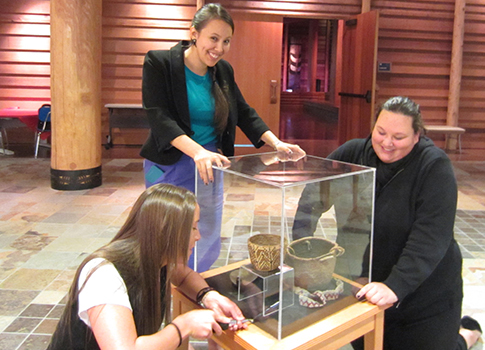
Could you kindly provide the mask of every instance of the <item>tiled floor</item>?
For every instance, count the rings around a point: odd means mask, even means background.
[[[107,159],[103,161],[103,185],[97,189],[68,192],[55,191],[50,188],[50,159],[15,158],[0,156],[0,349],[13,350],[38,350],[45,349],[61,312],[63,300],[73,277],[73,272],[85,255],[109,241],[123,222],[134,201],[144,189],[142,169],[142,161],[138,159]],[[456,236],[463,251],[465,290],[464,313],[473,315],[485,326],[485,304],[482,299],[485,294],[485,161],[470,161],[456,160],[454,163],[459,184],[459,208],[456,220]],[[483,349],[483,341],[479,342],[474,349]]]

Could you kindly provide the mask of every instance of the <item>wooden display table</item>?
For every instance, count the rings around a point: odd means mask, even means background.
[[[248,329],[235,332],[225,330],[221,336],[214,335],[212,338],[220,345],[226,349],[234,350],[251,349],[271,350],[276,349],[286,350],[293,349],[323,349],[330,350],[339,348],[362,336],[365,338],[365,349],[370,350],[382,349],[383,345],[384,309],[367,302],[355,302],[325,318],[316,321],[279,341],[275,338],[254,324],[249,325]],[[173,298],[173,318],[188,311],[199,308],[197,304],[188,298],[176,288],[172,288]],[[231,271],[248,262],[245,260],[240,262],[223,267],[207,271],[201,275],[207,279]],[[188,342],[187,339],[179,349],[188,349]],[[346,298],[354,298],[350,296]]]

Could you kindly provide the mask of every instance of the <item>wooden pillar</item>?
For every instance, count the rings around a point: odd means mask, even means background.
[[[361,13],[365,13],[370,11],[371,9],[371,0],[362,0],[362,6]]]
[[[465,12],[466,0],[456,0],[455,5],[454,22],[452,48],[449,93],[448,98],[447,121],[447,126],[458,126],[460,94],[461,90],[463,46],[464,38]],[[447,136],[446,145],[446,149],[456,149],[457,143],[457,137],[455,134],[452,138],[451,136]]]
[[[205,5],[205,0],[197,0],[196,5],[197,10],[198,10]]]
[[[77,190],[97,187],[102,184],[101,167],[101,66],[102,0],[51,0],[51,88],[52,124],[51,181],[51,187],[60,190]]]

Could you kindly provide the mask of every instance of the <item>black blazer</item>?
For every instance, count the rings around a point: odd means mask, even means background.
[[[168,50],[151,50],[146,54],[143,69],[143,81],[142,85],[143,105],[147,113],[150,130],[148,138],[142,147],[140,155],[149,160],[162,165],[171,165],[178,161],[183,153],[169,143],[179,135],[194,135],[191,127],[186,86],[184,52],[189,46],[189,42],[183,41]],[[230,109],[227,126],[223,133],[219,135],[218,146],[224,155],[233,157],[236,128],[238,125],[257,149],[265,144],[260,139],[263,133],[269,130],[268,126],[259,116],[255,110],[246,103],[235,81],[232,67],[226,60],[220,60],[213,68],[209,66],[209,71],[215,78],[221,88],[227,94]]]

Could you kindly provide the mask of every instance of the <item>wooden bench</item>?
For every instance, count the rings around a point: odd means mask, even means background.
[[[461,140],[461,136],[464,132],[465,134],[465,129],[460,127],[444,125],[426,125],[425,127],[427,134],[444,134],[446,138],[445,141],[445,149],[446,147],[449,134],[450,135],[456,135],[458,140],[459,152],[462,153]]]

